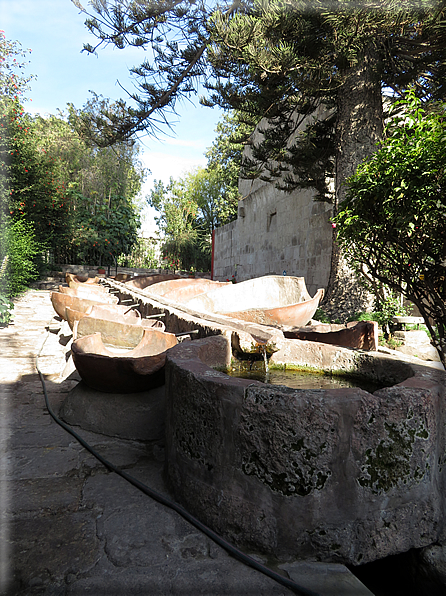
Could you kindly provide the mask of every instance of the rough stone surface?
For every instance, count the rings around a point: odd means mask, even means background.
[[[206,367],[207,344],[225,342],[225,338],[209,338],[171,349],[167,361],[167,452],[168,474],[177,497],[206,522],[235,541],[277,556],[308,558],[358,565],[412,549],[430,545],[442,537],[444,514],[444,461],[445,373],[438,369],[375,354],[302,342],[319,351],[319,361],[334,369],[342,364],[350,373],[356,365],[363,373],[379,376],[400,384],[371,393],[359,389],[295,390],[264,385],[230,377]]]

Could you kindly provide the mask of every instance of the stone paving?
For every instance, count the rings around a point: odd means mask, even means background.
[[[46,408],[40,380],[36,370],[36,356],[40,350],[39,367],[44,376],[51,406],[56,413],[67,394],[77,385],[79,378],[69,362],[70,331],[66,323],[58,321],[52,308],[48,290],[29,290],[16,303],[13,324],[0,329],[0,420],[1,478],[0,501],[1,528],[0,543],[0,595],[5,596],[63,596],[106,596],[137,595],[158,596],[190,595],[285,596],[293,593],[267,576],[239,562],[173,511],[152,500],[119,476],[109,471],[51,418]],[[75,429],[91,445],[107,459],[159,493],[170,497],[163,478],[164,453],[163,445],[124,440]],[[282,573],[322,596],[365,596],[373,594],[341,565],[303,564],[297,562],[284,565]],[[254,555],[264,563],[273,563]]]

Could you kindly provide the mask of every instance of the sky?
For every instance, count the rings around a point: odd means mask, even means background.
[[[68,102],[80,109],[92,96],[91,91],[114,100],[127,97],[117,81],[126,89],[132,90],[132,81],[128,69],[139,64],[144,60],[144,51],[140,48],[128,48],[121,50],[109,47],[98,50],[97,56],[82,52],[83,44],[88,43],[95,45],[96,38],[89,33],[84,23],[86,16],[69,0],[0,0],[0,27],[8,40],[20,42],[23,49],[31,49],[26,74],[36,75],[27,94],[29,100],[24,103],[25,110],[30,113],[57,114],[57,110],[65,110]],[[148,194],[155,180],[169,181],[170,176],[177,178],[194,167],[207,165],[204,154],[215,138],[215,129],[222,114],[220,110],[207,108],[199,105],[197,99],[192,103],[186,100],[176,108],[179,116],[172,132],[157,140],[147,136],[141,139],[142,162],[150,171],[142,191],[143,195]],[[147,206],[143,214],[143,232],[145,236],[153,234],[157,230],[154,218],[156,212]],[[88,9],[88,0],[81,0],[82,4]]]

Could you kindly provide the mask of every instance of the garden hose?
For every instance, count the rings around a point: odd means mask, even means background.
[[[299,585],[292,580],[274,571],[260,563],[234,546],[196,518],[180,505],[160,494],[108,461],[91,446],[68,425],[58,418],[50,406],[44,378],[39,366],[38,362],[50,332],[50,325],[48,325],[45,339],[36,357],[36,367],[42,386],[47,410],[54,421],[73,437],[90,453],[106,467],[109,471],[117,474],[155,501],[175,511],[183,518],[225,550],[234,558],[269,577],[300,596],[322,596],[315,592]]]

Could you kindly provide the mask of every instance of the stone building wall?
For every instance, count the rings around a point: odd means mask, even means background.
[[[312,191],[298,190],[290,194],[279,191],[271,184],[260,182],[241,181],[239,187],[241,194],[246,197],[239,203],[238,216],[236,220],[216,230],[214,243],[214,279],[223,281],[235,275],[237,282],[269,274],[286,274],[305,278],[308,291],[312,296],[320,288],[326,288],[329,276],[332,242],[332,230],[330,220],[332,209],[330,204],[314,202]]]
[[[332,244],[332,228],[329,220],[332,213],[332,205],[314,202],[314,190],[297,190],[292,193],[286,193],[278,190],[275,185],[258,179],[254,181],[239,179],[239,193],[243,198],[239,203],[237,220],[215,230],[213,278],[222,282],[235,276],[237,282],[269,274],[283,274],[304,277],[308,291],[312,296],[320,288],[326,288],[329,279]],[[257,144],[265,122],[262,121],[254,133],[253,141]],[[319,108],[310,118],[323,118],[327,113],[324,108]],[[308,120],[303,121],[297,131],[303,130],[307,126]],[[251,152],[248,145],[245,152]]]

